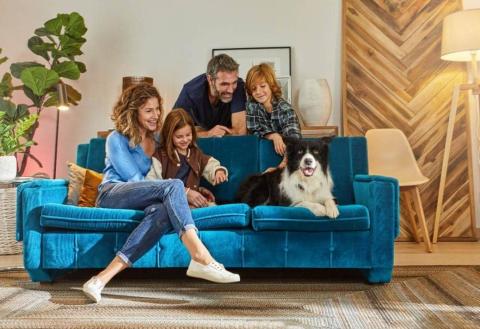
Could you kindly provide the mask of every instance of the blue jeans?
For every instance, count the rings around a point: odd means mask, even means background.
[[[149,250],[165,233],[173,229],[181,236],[185,231],[192,228],[196,229],[186,197],[183,182],[177,179],[169,179],[167,180],[151,180],[135,182],[115,183],[107,183],[103,185],[97,198],[97,206],[104,208],[131,209],[142,210],[145,212],[145,216],[138,226],[134,229],[121,249],[116,254],[130,266],[133,263]]]

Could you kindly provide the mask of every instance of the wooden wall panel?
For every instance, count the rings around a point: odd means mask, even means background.
[[[364,135],[369,128],[400,128],[407,136],[423,173],[431,180],[420,188],[426,219],[432,234],[448,117],[453,86],[466,81],[465,64],[441,61],[440,56],[442,19],[448,14],[461,9],[461,0],[447,0],[441,1],[420,0],[343,0],[343,127],[345,135]],[[447,179],[443,215],[440,222],[439,240],[472,240],[475,236],[474,228],[473,199],[469,168],[465,114],[465,95],[461,97],[457,117]],[[408,222],[402,215],[400,240],[411,240]]]

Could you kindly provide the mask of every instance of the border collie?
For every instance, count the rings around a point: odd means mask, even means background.
[[[282,169],[277,169],[248,177],[240,186],[236,198],[238,202],[246,203],[253,207],[259,205],[272,205],[305,207],[317,216],[326,216],[334,218],[338,217],[339,212],[332,194],[333,183],[328,166],[328,145],[333,137],[324,137],[317,141],[308,141],[290,138],[285,139],[287,159],[287,166]]]

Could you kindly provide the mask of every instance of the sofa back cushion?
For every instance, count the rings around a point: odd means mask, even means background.
[[[258,138],[249,134],[248,136],[227,136],[220,138],[198,138],[198,144],[205,154],[211,155],[220,161],[222,165],[229,169],[229,181],[214,187],[203,180],[201,185],[211,189],[220,203],[232,202],[240,183],[249,175],[263,171],[268,168],[277,166],[282,158],[276,154],[271,141]],[[335,184],[333,193],[341,205],[354,203],[353,186],[354,175],[368,173],[366,141],[364,137],[335,137],[330,144],[329,159],[330,170]],[[86,168],[102,172],[105,166],[105,138],[92,138],[89,144],[79,144],[77,151],[77,164]]]
[[[355,175],[360,174],[367,174],[368,172],[366,141],[364,137],[336,137],[331,142],[329,148],[329,165],[334,183],[334,189],[333,193],[339,204],[344,205],[354,203],[353,186],[353,180]],[[282,158],[275,153],[272,142],[268,140],[261,140],[259,144],[259,158],[260,172],[268,168],[277,166]]]
[[[202,179],[202,185],[210,189],[214,194],[218,202],[224,203],[233,201],[237,190],[242,181],[248,176],[258,172],[259,163],[258,160],[258,137],[249,135],[251,136],[227,136],[220,138],[198,138],[198,144],[204,153],[212,156],[220,161],[221,165],[225,166],[229,172],[228,181],[213,187]]]

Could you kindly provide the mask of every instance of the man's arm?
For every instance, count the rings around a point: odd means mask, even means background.
[[[246,121],[246,113],[244,109],[243,111],[232,113],[231,119],[232,123],[232,134],[235,135],[245,135],[247,134]]]

